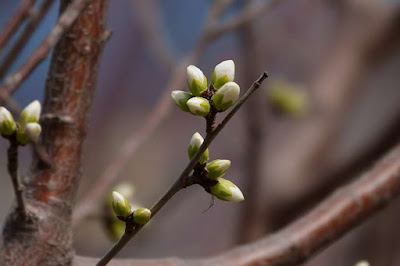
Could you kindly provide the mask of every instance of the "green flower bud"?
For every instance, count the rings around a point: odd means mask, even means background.
[[[192,136],[188,149],[188,154],[190,159],[192,159],[192,158],[199,149],[202,144],[204,140],[201,135],[197,132]],[[206,163],[209,159],[209,151],[207,148],[204,153],[200,156],[199,162],[202,164]]]
[[[210,111],[210,104],[208,100],[204,98],[200,97],[193,97],[187,101],[187,105],[191,113],[197,115],[202,116],[206,116]]]
[[[218,159],[208,163],[205,167],[205,168],[208,172],[207,174],[207,178],[214,179],[215,179],[224,175],[227,170],[230,166],[231,165],[231,161],[229,160],[222,160]]]
[[[0,133],[4,135],[8,136],[12,135],[15,131],[16,127],[16,124],[12,115],[6,108],[2,107],[0,107]]]
[[[36,123],[28,123],[25,128],[25,132],[28,137],[29,140],[33,142],[37,142],[39,138],[41,132],[41,128],[40,124]]]
[[[276,81],[272,82],[267,92],[268,94],[268,99],[272,104],[274,106],[287,115],[294,117],[302,116],[307,110],[307,96],[305,92],[294,84],[289,83],[285,81]]]
[[[20,127],[24,128],[26,125],[27,124],[33,122],[38,122],[40,117],[41,109],[41,105],[39,101],[35,100],[23,109],[18,120]]]
[[[30,140],[27,134],[26,133],[25,128],[19,127],[17,130],[16,134],[16,138],[19,144],[23,146],[28,144]]]
[[[240,89],[239,85],[234,82],[228,82],[225,84],[213,95],[212,100],[214,105],[217,109],[221,111],[225,110],[234,105],[234,104],[238,98],[240,93]]]
[[[183,91],[177,90],[175,90],[171,92],[171,96],[175,102],[178,107],[182,110],[186,112],[190,112],[189,108],[187,105],[187,101],[194,96],[191,93]]]
[[[244,200],[244,197],[242,193],[238,187],[230,181],[226,179],[222,178],[217,179],[218,183],[217,184],[210,188],[210,193],[218,198],[218,199],[226,201],[239,202]]]
[[[218,90],[218,89],[228,82],[230,82],[234,81],[235,73],[235,65],[233,61],[231,60],[227,60],[218,64],[215,68],[212,74],[212,83],[214,87]]]
[[[151,212],[149,209],[145,208],[141,208],[136,210],[135,210],[133,215],[135,223],[142,225],[146,224],[150,219],[151,217]]]
[[[117,217],[121,217],[125,218],[131,214],[131,208],[130,204],[126,198],[122,195],[119,193],[115,191],[114,190],[112,194],[113,200],[112,204],[113,208],[113,209]]]
[[[194,96],[201,96],[202,93],[207,90],[207,79],[203,73],[200,69],[193,65],[191,65],[187,67],[187,77],[188,85],[190,90]]]

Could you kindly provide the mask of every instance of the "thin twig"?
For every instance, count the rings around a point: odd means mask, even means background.
[[[9,138],[10,144],[10,145],[7,152],[8,159],[7,157],[8,161],[7,168],[8,166],[8,171],[10,175],[13,186],[14,192],[16,198],[17,204],[17,210],[20,215],[24,218],[27,217],[26,214],[26,207],[25,200],[23,194],[23,187],[19,180],[18,173],[18,143],[15,137],[15,135],[14,135]]]
[[[4,59],[0,66],[0,81],[6,73],[15,61],[15,60],[20,54],[22,50],[25,46],[31,37],[33,33],[44,17],[54,2],[54,0],[45,0],[41,5],[36,11],[30,12],[30,17],[29,22],[26,26],[24,30],[15,43]]]
[[[250,87],[243,96],[236,104],[233,108],[226,116],[223,120],[215,129],[208,133],[203,143],[182,172],[178,178],[175,182],[159,200],[155,203],[151,209],[152,219],[164,205],[180,190],[185,187],[186,178],[188,177],[190,173],[196,165],[200,157],[209,146],[211,143],[220,132],[241,107],[251,94],[255,92],[259,88],[261,84],[268,76],[268,75],[265,71]],[[126,230],[122,237],[105,255],[97,264],[97,266],[102,266],[107,264],[112,258],[116,256],[123,247],[140,231],[143,226],[138,224],[133,230]]]
[[[12,36],[18,29],[22,24],[35,4],[36,0],[23,0],[23,1],[18,8],[11,19],[7,24],[0,34],[0,51],[1,51],[10,39]]]
[[[172,90],[179,90],[184,86],[185,74],[184,69],[187,65],[195,63],[202,52],[210,42],[223,35],[230,32],[243,25],[252,21],[248,19],[249,14],[249,10],[260,10],[265,11],[274,6],[270,2],[278,3],[278,0],[269,1],[265,3],[261,7],[257,4],[255,4],[258,8],[247,9],[235,17],[230,20],[229,26],[225,23],[220,26],[213,23],[231,1],[225,0],[223,1],[214,1],[214,5],[210,9],[205,28],[199,39],[196,46],[190,54],[181,59],[175,68],[172,77],[169,82],[164,93],[161,96],[155,105],[156,106],[147,117],[143,125],[138,132],[134,132],[121,146],[120,150],[102,174],[97,180],[95,185],[86,193],[84,197],[76,207],[73,216],[73,223],[76,224],[87,216],[93,208],[92,206],[102,197],[107,189],[118,180],[119,174],[132,156],[153,134],[158,127],[167,117],[173,105],[169,95]],[[262,13],[255,12],[256,16]],[[214,33],[218,30],[218,36]]]
[[[89,0],[77,0],[72,2],[58,20],[56,24],[42,42],[37,47],[35,50],[20,68],[15,72],[7,77],[4,83],[0,87],[0,104],[7,100],[11,94],[15,92],[22,83],[32,72],[49,54],[52,49],[60,39],[71,27],[81,13],[89,3]]]

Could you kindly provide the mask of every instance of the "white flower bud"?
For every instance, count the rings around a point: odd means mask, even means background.
[[[187,67],[187,77],[188,85],[190,90],[194,96],[201,96],[202,93],[207,90],[207,79],[203,73],[200,69],[193,65],[191,65]]]
[[[234,105],[238,98],[240,93],[240,89],[239,85],[234,82],[229,82],[225,84],[213,95],[212,100],[215,107],[219,110],[225,110]]]
[[[2,107],[0,107],[0,133],[7,136],[11,135],[15,132],[16,126],[16,124],[12,115],[6,108]]]
[[[120,217],[125,218],[131,214],[131,208],[130,204],[126,198],[122,195],[119,193],[115,191],[113,191],[112,194],[113,201],[112,202],[113,209],[117,217]]]
[[[226,179],[222,178],[217,179],[218,183],[217,184],[210,188],[210,193],[218,198],[218,199],[226,201],[239,202],[244,200],[244,197],[242,193],[238,187],[230,181]]]
[[[187,101],[187,105],[191,113],[197,115],[202,116],[206,116],[210,111],[210,104],[208,100],[204,98],[200,97],[193,97]]]
[[[30,141],[35,142],[37,142],[39,138],[41,131],[42,130],[40,125],[37,123],[28,123],[25,128],[25,132],[28,137]]]
[[[138,225],[143,225],[147,223],[150,220],[151,216],[151,212],[149,209],[145,208],[141,208],[136,210],[135,210],[133,215],[135,223],[140,224]]]
[[[179,90],[175,90],[171,92],[171,96],[175,102],[178,107],[182,110],[186,112],[190,112],[189,108],[187,105],[187,101],[194,96],[191,93]]]
[[[225,84],[225,83],[234,81],[235,73],[235,65],[233,61],[234,60],[227,60],[218,64],[215,68],[212,74],[212,83],[213,85],[217,90]]]
[[[27,124],[33,122],[38,122],[40,117],[41,111],[41,105],[39,101],[37,100],[35,100],[23,109],[19,118],[19,123],[21,127],[25,127],[26,125]]]
[[[217,177],[222,177],[230,166],[231,165],[231,161],[229,160],[225,160],[217,159],[207,164],[205,168],[207,171],[207,178],[214,179],[219,178]]]
[[[194,133],[190,141],[190,143],[188,149],[188,154],[190,159],[192,159],[192,158],[199,149],[202,144],[204,140],[201,135],[197,132],[195,133]],[[207,148],[204,153],[200,156],[199,162],[202,164],[206,163],[209,159],[209,151]]]

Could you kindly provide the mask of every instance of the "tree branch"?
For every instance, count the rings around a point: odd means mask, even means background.
[[[10,39],[12,36],[18,29],[22,24],[35,4],[36,0],[23,0],[23,1],[18,8],[14,15],[8,23],[0,34],[0,51],[1,51]]]
[[[30,13],[30,17],[29,22],[26,26],[24,30],[15,43],[4,59],[0,67],[0,80],[2,79],[14,62],[21,52],[24,47],[31,37],[33,33],[44,17],[54,2],[53,0],[44,0],[40,7],[35,11]]]
[[[339,189],[321,203],[309,213],[273,235],[267,236],[260,240],[234,249],[212,258],[192,260],[178,259],[164,259],[144,260],[128,259],[120,260],[116,259],[111,265],[127,266],[136,265],[144,265],[148,266],[157,265],[194,265],[198,266],[213,265],[225,265],[248,266],[256,265],[275,266],[284,266],[297,265],[306,261],[323,249],[336,241],[346,233],[389,204],[400,192],[400,143],[385,156],[370,170],[366,172],[357,180]],[[76,257],[75,266],[92,265],[96,259]]]
[[[187,65],[195,63],[202,52],[210,42],[223,35],[251,21],[249,17],[247,9],[230,20],[236,21],[233,26],[226,26],[218,27],[215,22],[232,0],[217,1],[211,6],[207,20],[206,25],[196,45],[190,53],[179,61],[174,69],[165,91],[162,94],[155,105],[155,107],[148,116],[143,125],[138,132],[134,132],[121,146],[119,152],[98,179],[95,186],[92,186],[77,206],[74,212],[73,219],[74,224],[78,223],[90,214],[92,207],[104,194],[108,188],[118,180],[120,172],[132,156],[153,134],[158,127],[167,117],[173,105],[170,99],[170,92],[173,90],[179,90],[184,86],[186,73],[184,70]],[[272,2],[277,3],[283,0],[274,0],[266,2],[261,10],[265,11],[274,6]],[[254,7],[250,10],[258,10],[256,13],[260,16],[259,9],[254,8],[260,6],[254,3]],[[220,32],[215,36],[215,31]]]
[[[173,185],[169,188],[163,196],[155,203],[151,209],[151,218],[153,218],[164,205],[180,190],[186,186],[186,180],[190,173],[197,164],[200,157],[209,146],[211,143],[220,132],[241,107],[251,94],[255,92],[259,88],[261,84],[268,76],[265,71],[251,86],[219,125],[215,129],[208,133],[203,143],[187,165]],[[112,258],[116,256],[119,252],[143,227],[142,225],[138,225],[132,229],[134,230],[126,230],[122,237],[105,255],[96,265],[99,266],[105,266]]]
[[[57,44],[60,39],[71,27],[79,16],[89,3],[89,0],[77,0],[72,2],[60,17],[55,25],[46,37],[25,62],[17,71],[7,77],[4,83],[0,87],[0,104],[3,104],[18,88],[22,83],[32,72],[49,54],[52,48]]]

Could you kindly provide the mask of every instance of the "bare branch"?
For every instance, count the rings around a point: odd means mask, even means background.
[[[78,17],[88,4],[90,0],[77,0],[72,2],[60,17],[55,25],[46,37],[25,62],[17,71],[7,77],[4,83],[0,87],[0,104],[2,104],[8,99],[10,95],[14,93],[22,83],[32,72],[49,54],[52,48],[57,44],[60,39],[71,27]]]
[[[155,203],[151,209],[151,218],[153,218],[164,205],[180,190],[186,187],[186,180],[190,173],[193,169],[204,152],[229,121],[243,105],[250,95],[256,91],[260,86],[261,84],[268,76],[265,71],[250,87],[243,96],[226,116],[222,122],[214,129],[208,133],[203,143],[182,172],[175,182],[159,200]],[[126,230],[122,237],[105,255],[96,265],[99,266],[105,266],[112,258],[116,256],[123,247],[144,227],[138,224],[133,230]]]
[[[2,79],[14,62],[21,52],[24,47],[31,37],[33,33],[44,17],[54,2],[53,0],[44,0],[40,7],[35,11],[30,12],[30,17],[29,22],[26,26],[24,30],[15,43],[4,59],[0,67],[0,80]]]
[[[37,0],[23,0],[23,1],[20,5],[15,13],[11,19],[0,34],[0,51],[1,51],[10,39],[12,36],[18,29],[24,21],[33,7],[36,1]]]

